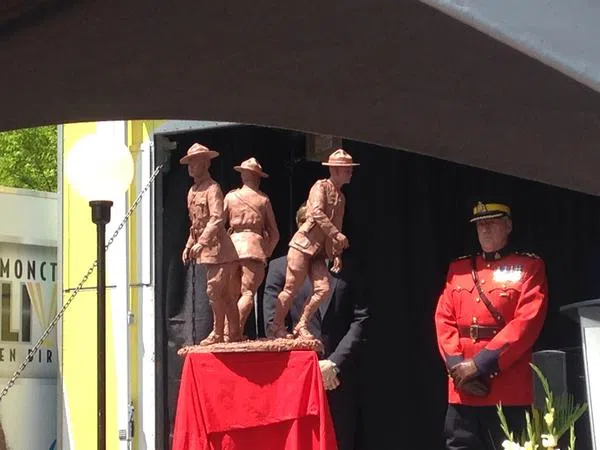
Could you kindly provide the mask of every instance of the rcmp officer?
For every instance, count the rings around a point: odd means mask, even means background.
[[[475,223],[482,253],[460,258],[450,264],[444,289],[439,299],[435,313],[435,321],[438,346],[448,371],[448,405],[444,427],[447,450],[484,450],[499,449],[505,437],[500,428],[495,404],[501,403],[510,428],[518,435],[523,425],[526,409],[533,402],[531,361],[532,347],[542,328],[547,309],[547,285],[544,262],[535,255],[512,251],[507,243],[512,228],[511,209],[505,204],[479,202],[474,208],[470,221]]]

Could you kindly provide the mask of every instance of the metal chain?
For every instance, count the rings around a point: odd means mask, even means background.
[[[63,306],[50,323],[47,328],[38,340],[33,348],[29,352],[29,354],[14,373],[4,388],[0,392],[0,402],[15,383],[29,363],[33,361],[33,357],[37,352],[62,317],[72,301],[82,288],[97,266],[98,262],[96,259]],[[164,165],[164,163],[156,167],[149,180],[130,207],[125,216],[105,246],[105,250],[107,250],[128,221],[144,195],[148,190],[156,177]]]

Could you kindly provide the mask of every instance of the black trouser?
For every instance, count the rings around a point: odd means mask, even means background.
[[[446,449],[451,450],[501,450],[503,441],[507,439],[500,427],[500,419],[498,415],[496,406],[471,406],[455,404],[449,404],[446,415],[444,430],[446,441]],[[503,412],[509,428],[514,434],[515,438],[520,437],[525,425],[525,412],[529,406],[503,406]]]
[[[359,426],[359,395],[357,383],[353,376],[345,378],[340,378],[341,383],[339,387],[333,390],[327,391],[328,402],[334,425],[338,446],[338,450],[355,450],[356,433]]]

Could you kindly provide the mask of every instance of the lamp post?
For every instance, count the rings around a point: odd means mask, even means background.
[[[67,156],[65,163],[65,172],[69,182],[78,193],[89,201],[92,222],[96,224],[97,280],[97,450],[106,450],[106,283],[106,253],[105,249],[106,225],[110,222],[112,202],[125,194],[133,178],[133,160],[128,148],[123,144],[93,133],[84,137],[75,144]]]

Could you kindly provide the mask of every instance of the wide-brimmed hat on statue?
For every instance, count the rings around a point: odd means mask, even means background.
[[[504,217],[511,217],[511,210],[509,206],[503,203],[496,203],[490,202],[488,203],[480,201],[473,207],[472,215],[469,221],[474,222],[481,220],[488,219],[492,219]]]
[[[180,159],[180,164],[187,164],[193,159],[202,157],[212,159],[218,157],[219,153],[208,148],[198,143],[194,143],[187,151],[186,155]]]
[[[240,172],[244,170],[253,172],[259,175],[264,178],[268,178],[269,175],[267,173],[263,172],[262,167],[258,161],[253,157],[243,161],[239,166],[234,166],[234,170]]]
[[[330,154],[327,162],[322,162],[322,165],[326,166],[343,167],[348,167],[361,165],[358,163],[354,163],[351,155],[346,152],[342,149],[338,149],[334,151],[334,152]]]

